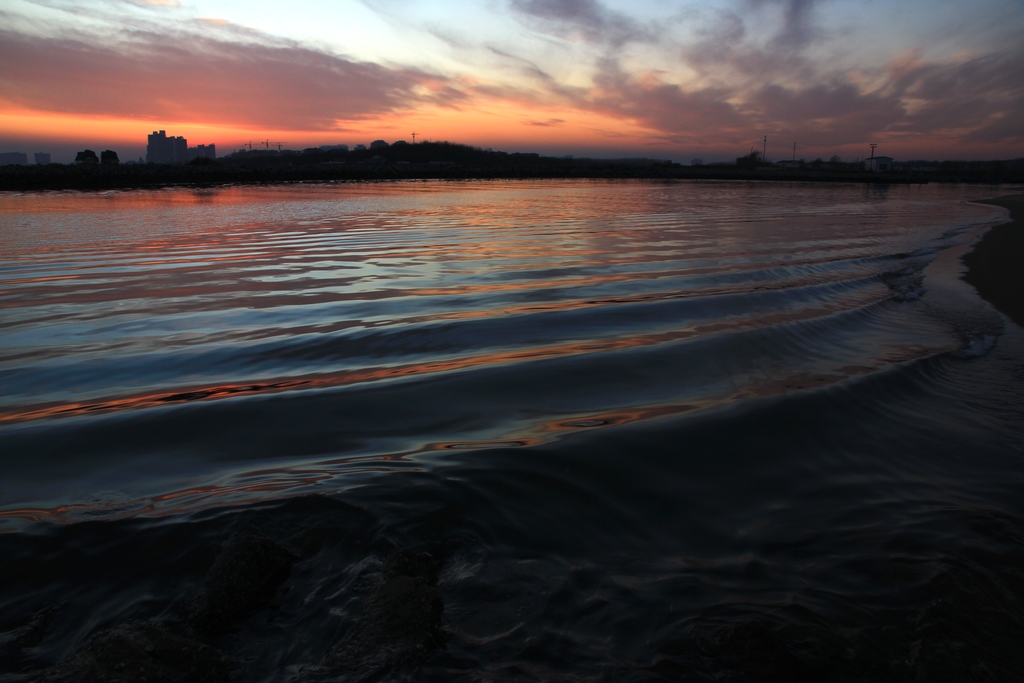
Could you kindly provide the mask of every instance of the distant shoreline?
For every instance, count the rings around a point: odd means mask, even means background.
[[[553,164],[494,167],[456,164],[419,164],[387,165],[322,163],[318,164],[261,166],[221,164],[203,166],[132,164],[86,167],[57,165],[0,168],[0,191],[147,189],[171,186],[213,186],[243,184],[271,184],[305,182],[366,182],[396,180],[641,179],[666,180],[728,180],[890,184],[927,183],[924,179],[895,174],[805,169],[766,168],[695,167],[666,163],[633,164],[612,162],[595,163],[587,165],[557,165]]]
[[[1024,327],[1024,270],[1020,267],[1024,258],[1024,194],[1007,196],[974,202],[1007,208],[1010,212],[1010,221],[994,226],[985,233],[972,250],[962,258],[968,270],[962,278],[975,288],[982,297],[1020,326]]]
[[[996,184],[1024,181],[1024,159],[978,162],[954,161],[933,162],[909,161],[884,172],[867,171],[860,161],[822,160],[765,162],[756,153],[736,159],[736,163],[682,164],[663,159],[641,158],[607,159],[545,156],[535,153],[495,151],[447,141],[429,141],[411,145],[400,141],[393,144],[373,145],[368,149],[312,148],[301,150],[240,150],[219,158],[199,157],[185,163],[118,163],[115,152],[103,152],[104,163],[94,155],[80,154],[91,163],[0,166],[0,191],[147,189],[171,186],[206,186],[338,182],[370,182],[408,180],[443,181],[606,179],[764,181],[881,184],[973,183]]]

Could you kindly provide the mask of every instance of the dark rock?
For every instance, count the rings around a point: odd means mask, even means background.
[[[428,552],[418,553],[405,549],[398,549],[391,554],[385,564],[384,573],[385,578],[389,578],[402,576],[423,578],[431,585],[436,585],[441,566],[441,562]]]
[[[261,536],[236,534],[227,541],[208,573],[202,591],[188,608],[186,618],[199,631],[213,633],[225,631],[237,622],[253,615],[268,604],[287,577],[296,558],[280,544]]]
[[[384,579],[369,596],[358,619],[347,631],[331,653],[330,660],[354,675],[357,680],[378,676],[383,671],[402,665],[415,665],[443,643],[442,630],[443,600],[436,587],[438,564],[428,553],[419,554],[401,550],[392,554],[385,566]]]
[[[14,647],[21,649],[29,649],[37,646],[45,637],[50,625],[54,620],[59,610],[57,606],[49,606],[39,611],[25,624],[12,633]]]
[[[913,670],[914,676],[908,680],[941,682],[970,681],[974,680],[970,668],[971,662],[966,661],[963,644],[955,642],[941,642],[917,641],[912,644],[905,660]]]
[[[143,624],[128,624],[97,634],[69,660],[44,671],[32,680],[42,683],[105,683],[146,681],[150,683],[221,683],[228,680],[228,667],[221,653],[209,647],[175,635],[155,626]]]
[[[791,683],[806,679],[807,668],[805,663],[790,651],[781,636],[766,624],[756,621],[750,621],[724,627],[717,632],[709,644],[709,648],[717,660],[728,669],[755,680],[767,682],[776,681]]]

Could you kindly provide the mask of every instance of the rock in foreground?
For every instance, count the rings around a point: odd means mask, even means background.
[[[444,603],[436,587],[438,564],[430,555],[398,550],[389,560],[385,568],[383,580],[369,596],[358,619],[348,630],[336,646],[330,657],[332,663],[353,674],[357,680],[374,677],[396,666],[417,664],[442,644],[442,619]]]
[[[228,680],[228,667],[221,653],[209,647],[175,635],[155,626],[143,624],[129,624],[96,634],[72,658],[45,671],[34,680],[40,683],[105,683],[146,681],[152,683],[222,683]]]
[[[267,605],[288,576],[295,557],[280,544],[261,536],[240,534],[231,537],[225,544],[206,577],[202,591],[187,611],[187,619],[199,632],[216,633],[230,629],[235,623],[251,616]]]

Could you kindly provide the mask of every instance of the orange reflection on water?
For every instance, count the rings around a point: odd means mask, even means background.
[[[0,423],[104,412],[157,406],[178,402],[183,402],[265,391],[281,391],[307,384],[308,380],[286,380],[263,384],[232,384],[198,388],[170,393],[148,394],[129,397],[105,399],[87,402],[60,403],[24,409],[10,409],[0,413]]]
[[[157,517],[232,505],[242,505],[269,501],[281,494],[328,483],[340,476],[371,472],[385,473],[395,471],[386,463],[408,463],[415,472],[422,469],[414,464],[416,456],[455,450],[477,450],[497,448],[522,448],[540,445],[567,433],[676,416],[723,407],[735,402],[786,395],[795,390],[810,390],[834,384],[856,376],[867,374],[878,368],[864,366],[847,366],[827,372],[801,374],[745,383],[731,391],[685,402],[656,404],[549,420],[530,429],[532,436],[518,435],[514,438],[430,443],[416,449],[392,453],[338,457],[294,466],[264,467],[237,473],[210,484],[189,487],[144,498],[110,504],[96,503],[79,503],[52,507],[14,508],[0,511],[0,533],[14,530],[17,523],[46,521],[51,523],[64,524],[99,519],[110,520],[136,516]]]
[[[154,407],[162,405],[223,398],[251,394],[327,388],[439,373],[444,373],[530,361],[646,347],[743,329],[752,323],[742,318],[720,318],[700,324],[658,332],[596,340],[575,341],[523,349],[517,349],[422,362],[311,374],[264,383],[238,383],[199,387],[82,402],[55,403],[43,406],[15,407],[0,412],[0,423],[5,423]],[[783,311],[757,318],[757,325],[780,324],[819,317],[839,309],[839,305]]]
[[[0,533],[16,531],[19,523],[40,522],[67,524],[98,520],[109,521],[137,516],[158,517],[177,515],[230,505],[246,505],[268,501],[278,497],[274,495],[321,485],[344,474],[376,472],[387,473],[395,470],[384,463],[404,462],[411,456],[424,451],[414,451],[368,456],[351,456],[333,459],[302,466],[289,466],[266,468],[234,473],[210,484],[195,486],[141,498],[117,501],[113,503],[91,502],[58,505],[51,507],[10,508],[0,511]],[[422,471],[421,466],[404,467],[402,471]]]

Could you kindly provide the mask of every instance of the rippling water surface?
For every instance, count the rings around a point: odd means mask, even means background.
[[[241,680],[331,679],[327,653],[358,612],[360,586],[371,583],[391,545],[427,550],[443,562],[438,587],[444,601],[445,646],[403,670],[365,667],[357,675],[480,679],[748,680],[884,680],[1005,680],[1022,666],[1009,644],[1024,637],[1024,361],[1022,332],[960,281],[960,256],[1002,210],[965,201],[1000,194],[998,188],[580,181],[576,182],[400,183],[7,195],[0,197],[0,525],[0,553],[7,552],[0,607],[12,680],[71,655],[96,629],[135,619],[173,622],[177,602],[200,582],[219,543],[258,514],[279,521],[324,515],[317,494],[358,506],[374,520],[364,547],[337,540],[296,564],[275,604],[217,644]],[[38,644],[17,649],[10,634],[47,608],[59,616]]]

